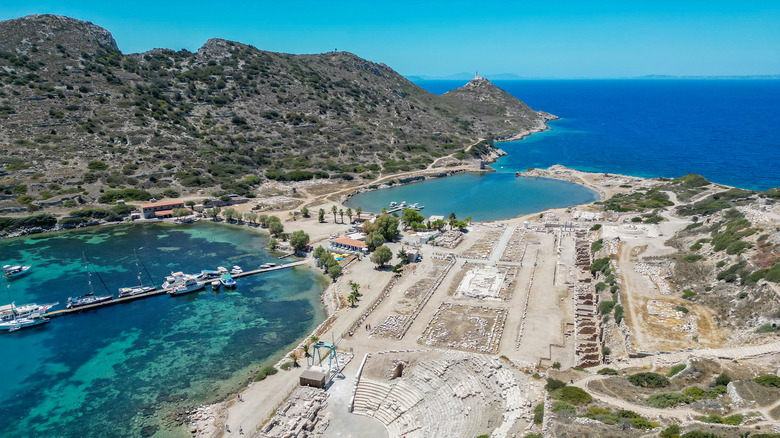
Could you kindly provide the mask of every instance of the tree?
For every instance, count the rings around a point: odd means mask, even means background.
[[[337,208],[334,204],[331,208],[331,211],[334,217],[334,222],[335,224],[337,220],[336,218]]]
[[[302,207],[300,211],[303,217],[305,218],[309,218],[309,212],[308,208],[304,207]]]
[[[195,202],[191,200],[187,201],[185,203],[186,207],[187,206],[191,209],[195,206]]]
[[[404,226],[415,228],[411,225],[416,224],[420,224],[425,221],[425,217],[416,210],[409,208],[404,209],[401,217],[401,221],[406,225]]]
[[[267,227],[268,215],[264,214],[259,214],[258,217],[258,222],[260,223],[261,227]]]
[[[257,222],[258,214],[254,212],[248,212],[244,214],[245,219],[251,223],[253,223],[253,224]]]
[[[326,252],[326,250],[321,246],[319,246],[314,250],[313,255],[315,259],[320,260],[322,257]]]
[[[184,208],[175,208],[172,213],[174,217],[182,217],[187,216],[191,214],[191,210]]]
[[[436,219],[438,220],[433,221],[431,225],[431,228],[434,228],[440,230],[446,225],[446,222],[445,221],[441,219]]]
[[[448,219],[450,220],[448,220],[451,230],[453,227],[453,225],[456,220],[456,214],[453,212],[451,212]]]
[[[360,284],[350,281],[350,286],[352,290],[352,294],[353,293],[357,296],[361,295],[359,293]]]
[[[455,220],[452,225],[460,229],[461,230],[467,227],[467,223],[463,221]]]
[[[301,230],[297,230],[299,231],[294,231],[291,235],[289,240],[292,247],[297,251],[301,251],[309,244],[310,238],[308,234]]]
[[[362,213],[363,212],[362,207],[358,206],[355,210],[356,216],[360,217]]]
[[[319,223],[324,223],[325,219],[324,218],[325,214],[325,210],[322,208],[320,208],[318,214],[318,219]]]
[[[392,241],[398,234],[398,229],[399,221],[397,217],[385,214],[376,219],[376,221],[372,224],[368,224],[367,227],[369,232],[375,231],[380,233],[386,241]]]
[[[386,246],[382,245],[377,248],[374,252],[371,257],[371,261],[377,265],[378,267],[382,267],[392,259],[392,251]]]
[[[329,267],[328,270],[328,275],[335,281],[336,278],[341,275],[342,271],[342,267],[338,264]]]
[[[225,218],[229,221],[231,221],[235,219],[237,215],[238,212],[233,208],[225,208],[222,213]]]
[[[308,344],[304,344],[302,347],[302,351],[303,351],[305,357],[309,357],[309,346]]]
[[[351,208],[347,208],[346,213],[349,219],[349,220],[351,224],[352,222],[353,213]]]
[[[213,218],[211,219],[217,220],[221,212],[221,208],[217,206],[218,207],[214,207],[209,211],[209,215]]]
[[[350,305],[350,307],[354,307],[355,303],[357,300],[356,296],[354,294],[350,294],[347,298],[347,301]]]
[[[298,365],[297,360],[298,360],[298,356],[296,352],[292,352],[289,356],[295,367],[299,366]]]
[[[366,244],[369,250],[372,251],[379,247],[383,245],[386,239],[378,232],[376,231],[369,234],[366,238]]]
[[[339,213],[341,220],[342,225],[344,223],[343,219],[344,215],[344,211],[343,209],[339,209]]]
[[[277,247],[278,243],[278,241],[274,238],[272,237],[269,241],[269,250],[273,250]]]
[[[284,229],[280,219],[275,216],[268,216],[267,223],[269,231],[273,236],[277,237],[283,233]]]
[[[402,247],[398,252],[396,256],[400,259],[402,263],[408,263],[408,257],[404,248]]]

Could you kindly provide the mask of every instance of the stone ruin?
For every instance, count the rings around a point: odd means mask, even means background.
[[[601,347],[603,340],[603,330],[601,326],[598,311],[599,296],[595,289],[588,287],[575,286],[571,288],[574,294],[575,300],[575,325],[574,329],[575,343],[575,362],[576,366],[585,367],[595,366],[600,364],[602,360],[601,355]]]

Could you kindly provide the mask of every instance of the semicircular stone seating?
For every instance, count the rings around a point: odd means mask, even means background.
[[[528,391],[533,391],[532,384],[520,381],[517,375],[502,365],[501,361],[484,355],[460,352],[447,352],[443,358],[419,362],[403,377],[383,382],[363,377],[358,383],[355,394],[354,413],[375,418],[385,425],[391,437],[445,437],[473,435],[484,433],[488,424],[495,428],[494,436],[507,436],[519,418],[531,416],[531,403]]]

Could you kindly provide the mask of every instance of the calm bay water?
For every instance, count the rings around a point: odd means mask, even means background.
[[[463,219],[470,216],[477,221],[489,221],[510,218],[518,215],[542,211],[551,208],[565,207],[594,201],[598,199],[598,195],[586,187],[568,182],[543,178],[516,178],[513,172],[501,168],[502,159],[495,163],[500,172],[484,174],[469,173],[381,190],[362,193],[351,198],[346,204],[353,208],[359,206],[367,211],[378,212],[385,208],[389,208],[390,201],[416,203],[426,207],[422,212],[426,217],[433,215],[447,216],[454,211],[457,217]]]
[[[0,428],[3,436],[135,436],[158,429],[158,436],[188,436],[184,429],[163,430],[159,427],[180,408],[215,401],[238,389],[266,360],[275,359],[325,318],[318,296],[324,285],[322,276],[304,267],[238,279],[238,289],[213,293],[211,289],[181,297],[160,296],[53,319],[48,325],[0,335],[0,351],[5,352],[0,368]],[[192,272],[237,264],[248,270],[275,259],[267,252],[267,236],[237,227],[202,222],[189,225],[126,225],[28,237],[0,241],[1,261],[35,265],[27,275],[3,284],[1,302],[40,303],[59,301],[62,310],[68,297],[88,292],[82,251],[88,255],[113,295],[119,287],[136,284],[134,247],[158,286],[170,271]],[[97,295],[106,292],[97,276],[91,276]]]
[[[780,186],[780,139],[777,134],[780,123],[780,80],[521,80],[517,81],[494,81],[497,85],[534,108],[554,114],[563,119],[550,123],[551,131],[534,135],[519,142],[503,143],[499,146],[510,154],[502,163],[505,169],[524,170],[530,167],[547,167],[559,164],[585,171],[618,173],[644,177],[676,177],[689,173],[699,173],[714,182],[750,189],[762,190]],[[440,94],[463,85],[467,81],[424,81],[417,84],[429,91]]]

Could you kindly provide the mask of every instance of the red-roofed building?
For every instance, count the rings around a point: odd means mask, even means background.
[[[368,248],[366,243],[362,241],[357,240],[346,237],[338,237],[336,238],[330,239],[331,245],[329,250],[336,251],[348,251],[366,253],[368,252]]]
[[[172,217],[173,209],[180,208],[185,208],[183,201],[174,201],[172,202],[160,202],[141,205],[141,211],[144,218]]]

